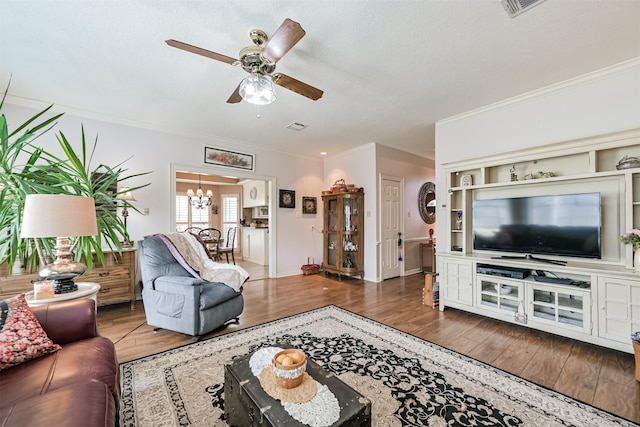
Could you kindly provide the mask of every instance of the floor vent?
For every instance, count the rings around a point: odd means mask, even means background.
[[[519,15],[524,12],[541,3],[546,0],[499,0],[502,5],[505,9],[510,17],[512,18]]]

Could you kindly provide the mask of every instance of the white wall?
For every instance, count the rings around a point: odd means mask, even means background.
[[[626,62],[495,104],[441,121],[436,124],[436,175],[438,214],[441,218],[445,215],[446,193],[442,191],[447,187],[443,164],[454,161],[520,149],[640,127],[640,57]],[[440,221],[436,231],[440,237],[437,242],[437,251],[445,251],[449,246],[445,221]]]
[[[256,176],[277,177],[277,187],[296,191],[296,210],[274,208],[274,214],[277,220],[276,241],[277,260],[276,275],[281,276],[301,273],[300,266],[306,263],[306,256],[315,256],[317,260],[322,250],[311,230],[312,223],[320,230],[322,226],[321,214],[315,216],[299,215],[302,195],[320,196],[323,186],[323,160],[249,147],[239,143],[224,140],[208,139],[164,133],[140,128],[65,115],[60,119],[55,132],[62,131],[79,152],[81,141],[81,126],[83,124],[88,141],[92,143],[98,136],[98,142],[92,165],[96,168],[101,162],[113,166],[123,162],[130,175],[150,171],[152,174],[130,180],[130,186],[151,182],[150,186],[135,192],[135,206],[142,210],[149,207],[149,215],[144,215],[131,211],[128,220],[128,229],[133,240],[137,240],[148,234],[171,231],[170,211],[171,201],[169,195],[174,184],[170,178],[170,164],[193,165],[195,171],[203,170],[224,175],[234,175],[234,170],[203,165],[203,144],[256,154]],[[11,130],[40,110],[5,103],[3,110]],[[37,140],[37,144],[54,153],[60,153],[54,131],[50,132]]]

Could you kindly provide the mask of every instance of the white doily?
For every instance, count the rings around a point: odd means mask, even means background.
[[[282,401],[281,402],[286,412],[297,421],[312,427],[325,427],[333,424],[340,418],[340,410],[339,403],[336,397],[326,386],[321,384],[316,381],[317,389],[316,396],[308,402],[304,403],[294,403]],[[255,352],[251,357],[249,361],[250,368],[255,377],[259,377],[262,370],[268,366],[272,365],[273,357],[283,348],[273,347],[266,347]]]
[[[259,378],[260,374],[264,368],[271,365],[273,361],[273,357],[279,352],[284,349],[277,347],[265,347],[255,352],[251,357],[249,362],[250,368],[252,372],[255,376]]]
[[[304,403],[294,403],[282,401],[281,402],[285,410],[297,421],[312,427],[326,427],[335,423],[340,418],[340,409],[338,400],[335,396],[326,386],[316,382],[317,388],[316,396],[308,402]]]

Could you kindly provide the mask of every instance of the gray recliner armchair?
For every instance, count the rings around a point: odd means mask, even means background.
[[[222,283],[209,282],[195,277],[182,266],[168,248],[165,242],[158,236],[151,236],[137,242],[143,283],[142,296],[145,308],[147,323],[157,329],[166,329],[191,335],[195,342],[200,336],[212,331],[233,319],[237,320],[243,310],[244,302],[243,295]]]

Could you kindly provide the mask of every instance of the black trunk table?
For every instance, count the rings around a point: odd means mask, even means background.
[[[279,400],[273,398],[262,388],[259,378],[253,375],[249,365],[251,354],[234,359],[232,364],[225,366],[224,396],[225,417],[229,426],[301,426],[305,425],[292,418],[285,410]],[[371,426],[371,405],[370,401],[336,377],[308,358],[306,371],[315,381],[326,386],[336,397],[339,403],[340,411],[340,418],[330,427],[345,426]]]

